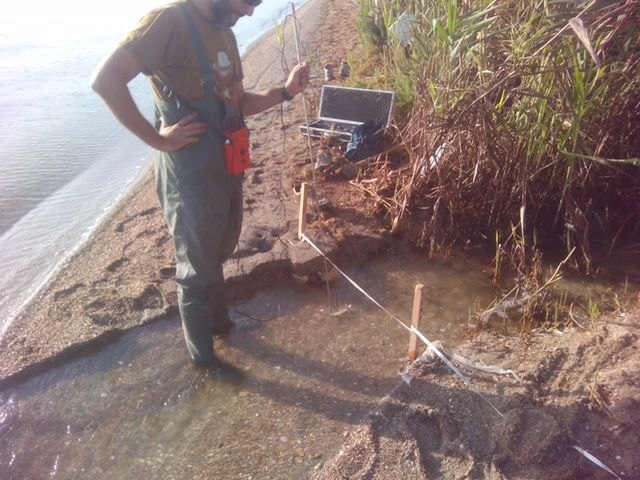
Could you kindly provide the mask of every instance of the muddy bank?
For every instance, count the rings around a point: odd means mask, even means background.
[[[0,341],[0,383],[21,379],[51,363],[92,349],[95,344],[111,340],[126,330],[162,318],[176,316],[173,243],[165,228],[154,190],[152,176],[149,172],[114,209],[79,252],[64,265],[56,276],[18,316]],[[316,271],[325,267],[309,249],[297,241],[298,198],[293,190],[304,178],[311,161],[306,142],[297,127],[305,121],[300,97],[295,101],[250,118],[248,122],[252,132],[253,165],[245,179],[245,227],[236,253],[225,265],[225,274],[228,279],[228,294],[231,299],[290,275],[292,268],[303,278],[313,278]],[[354,3],[335,0],[310,0],[297,11],[303,58],[311,62],[313,79],[306,95],[309,114],[313,116],[323,78],[321,65],[339,61],[344,52],[355,50],[358,41],[352,21],[356,11]],[[327,221],[324,227],[314,226],[314,220],[318,220],[318,210],[309,206],[310,235],[336,258],[340,250],[347,258],[363,256],[380,248],[383,236],[365,215],[354,215],[349,204],[341,205],[341,199],[352,190],[348,187],[334,197],[330,210],[322,214]],[[292,66],[297,62],[292,22],[290,18],[286,23],[284,48],[274,34],[267,35],[250,50],[243,61],[246,89],[261,89],[284,83],[286,76],[285,65]],[[340,21],[348,34],[344,36]]]
[[[597,327],[587,331],[571,328],[561,332],[535,332],[525,338],[510,338],[484,333],[456,350],[458,354],[479,364],[513,371],[515,375],[492,375],[455,363],[471,380],[475,392],[433,355],[426,355],[407,369],[405,380],[384,399],[362,424],[350,433],[340,453],[314,475],[314,479],[501,479],[607,479],[615,477],[592,463],[572,447],[577,446],[593,454],[621,478],[640,479],[640,455],[637,448],[640,443],[640,359],[639,355],[640,307],[602,320]]]

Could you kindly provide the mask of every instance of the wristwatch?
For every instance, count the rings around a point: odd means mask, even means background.
[[[286,87],[282,87],[280,91],[281,96],[284,101],[289,101],[293,100],[294,97],[287,92]]]

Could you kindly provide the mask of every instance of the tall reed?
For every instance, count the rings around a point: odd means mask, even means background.
[[[376,196],[387,197],[385,211],[397,225],[406,224],[417,242],[434,253],[460,241],[491,244],[499,264],[524,269],[533,251],[562,245],[568,251],[577,246],[579,265],[590,270],[596,252],[610,251],[620,239],[639,235],[640,223],[640,0],[578,2],[570,0],[360,0],[360,32],[378,66],[378,74],[362,75],[359,83],[395,89],[398,96],[398,141],[403,147],[400,177],[376,174],[379,181],[370,185]],[[409,45],[401,45],[393,33],[393,23],[404,12],[412,14],[414,38]]]

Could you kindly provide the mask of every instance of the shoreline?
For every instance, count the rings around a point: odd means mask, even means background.
[[[8,317],[0,328],[0,342],[5,333],[11,326],[12,322],[21,315],[22,311],[35,301],[50,285],[64,268],[73,260],[76,255],[88,246],[93,241],[96,234],[104,223],[108,222],[114,211],[118,209],[128,196],[132,195],[149,174],[152,173],[153,151],[150,151],[144,161],[146,165],[141,167],[136,173],[133,178],[129,180],[120,194],[115,197],[111,206],[104,209],[91,226],[87,228],[78,241],[66,254],[51,271],[47,273],[35,291],[34,291],[12,311],[10,311]]]

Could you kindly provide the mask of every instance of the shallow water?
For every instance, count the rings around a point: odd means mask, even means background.
[[[407,358],[408,332],[342,278],[332,284],[329,293],[324,286],[299,286],[287,278],[274,279],[274,287],[230,308],[238,327],[229,338],[215,340],[217,355],[242,369],[242,379],[233,382],[195,370],[186,360],[186,351],[177,317],[136,329],[89,355],[64,363],[17,386],[0,392],[0,478],[13,480],[53,478],[254,479],[308,479],[314,470],[338,453],[347,428],[360,422],[401,381],[397,374]],[[429,338],[452,346],[469,335],[469,314],[478,306],[487,306],[496,294],[480,264],[464,258],[432,262],[413,254],[392,255],[346,270],[349,275],[390,312],[409,324],[415,283],[424,283],[421,329]],[[569,287],[580,291],[576,281]]]
[[[307,478],[315,467],[338,452],[345,428],[361,420],[399,382],[398,372],[407,354],[408,332],[342,279],[332,285],[330,303],[324,286],[299,286],[283,278],[277,286],[233,307],[231,314],[240,327],[227,339],[216,339],[216,350],[222,358],[243,369],[243,380],[231,383],[195,370],[188,362],[177,318],[134,330],[94,354],[68,362],[0,394],[0,477],[4,479],[45,478],[246,478]],[[473,302],[488,303],[494,294],[478,265],[465,261],[428,263],[413,255],[373,261],[347,272],[392,313],[409,323],[414,283],[425,283],[423,297],[424,319],[422,329],[430,338],[454,342],[465,335],[469,307]]]

